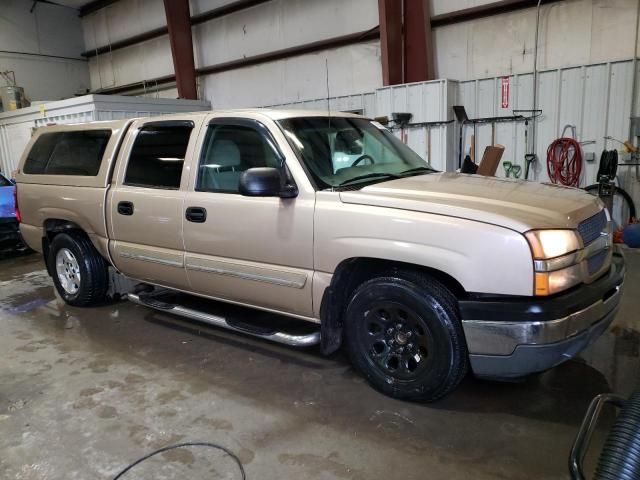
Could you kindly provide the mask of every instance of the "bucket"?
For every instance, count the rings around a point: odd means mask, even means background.
[[[25,99],[24,90],[22,87],[14,86],[2,86],[0,89],[0,99],[4,111],[10,111],[15,110],[29,106],[29,102]]]

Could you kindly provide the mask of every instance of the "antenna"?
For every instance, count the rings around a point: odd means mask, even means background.
[[[329,122],[329,128],[331,127],[331,123],[330,102],[330,97],[329,76],[328,57],[325,58],[326,79],[327,101],[327,111]]]

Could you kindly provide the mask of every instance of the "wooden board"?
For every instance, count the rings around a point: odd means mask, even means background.
[[[487,176],[495,176],[496,172],[505,149],[505,147],[501,145],[496,145],[494,146],[487,146],[485,150],[477,172],[477,174]]]

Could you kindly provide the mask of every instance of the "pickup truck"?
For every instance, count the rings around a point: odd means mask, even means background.
[[[611,218],[600,200],[580,190],[517,180],[438,172],[379,123],[353,114],[301,111],[245,110],[186,114],[130,120],[38,128],[21,159],[16,177],[22,236],[32,249],[41,251],[58,292],[69,305],[85,307],[100,304],[119,295],[152,308],[294,346],[318,345],[328,355],[344,345],[353,364],[375,388],[396,398],[431,402],[451,392],[469,371],[491,379],[513,379],[549,369],[576,355],[605,331],[617,313],[625,272],[624,260],[611,243]],[[305,328],[283,329],[278,322],[252,326],[185,299],[194,295],[299,319]]]

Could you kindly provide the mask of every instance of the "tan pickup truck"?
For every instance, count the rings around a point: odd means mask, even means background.
[[[356,115],[293,111],[246,110],[175,115],[134,120],[39,128],[24,153],[16,177],[22,236],[32,249],[41,251],[59,293],[70,305],[87,307],[122,294],[138,304],[294,346],[320,345],[326,355],[345,345],[352,361],[374,387],[397,398],[432,401],[452,391],[470,369],[478,376],[500,379],[515,378],[548,369],[576,355],[605,331],[617,312],[625,271],[623,258],[612,248],[610,216],[599,200],[580,190],[519,181],[437,172],[381,125]],[[240,319],[208,308],[193,295],[293,317],[295,328],[283,330],[277,316],[257,312]]]

